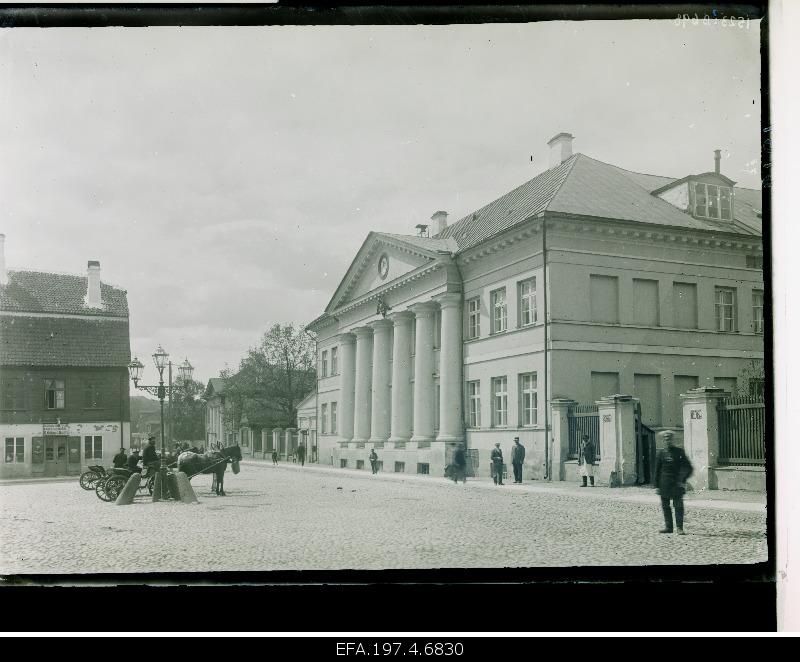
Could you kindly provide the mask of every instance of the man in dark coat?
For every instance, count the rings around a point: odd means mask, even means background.
[[[683,449],[673,444],[673,433],[668,431],[664,433],[666,447],[659,451],[655,465],[655,481],[657,492],[660,496],[665,523],[665,527],[659,533],[673,533],[672,511],[670,505],[671,499],[675,509],[675,522],[678,535],[684,535],[683,527],[684,511],[683,496],[685,492],[685,482],[694,470]]]
[[[500,446],[500,442],[496,442],[495,447],[491,452],[490,458],[492,465],[492,473],[495,485],[503,485],[503,455]]]
[[[378,455],[373,447],[369,455],[369,459],[371,466],[372,474],[377,474],[378,470]]]
[[[301,464],[301,466],[304,466],[305,454],[305,446],[302,442],[298,447],[296,452],[297,454],[297,458]]]
[[[458,446],[455,452],[453,458],[452,477],[455,483],[457,484],[460,478],[465,485],[466,481],[466,452],[463,443]]]
[[[511,455],[512,464],[514,475],[514,484],[522,484],[522,468],[525,456],[525,447],[520,442],[519,437],[515,437]]]
[[[126,468],[128,461],[128,456],[127,456],[124,448],[120,448],[119,453],[114,456],[113,460],[113,464],[114,468]]]
[[[581,488],[587,486],[587,478],[590,480],[591,486],[595,486],[594,479],[594,467],[596,460],[596,451],[595,446],[588,434],[584,434],[581,442],[579,454],[579,463],[582,480]]]
[[[140,458],[139,451],[138,449],[134,449],[127,459],[127,469],[133,472],[141,473],[141,469],[138,465]]]
[[[147,468],[149,473],[151,469],[157,469],[158,467],[159,458],[155,446],[155,437],[151,436],[148,440],[148,444],[144,449],[142,456],[142,461],[143,467]]]

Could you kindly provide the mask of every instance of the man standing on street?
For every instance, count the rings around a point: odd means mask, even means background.
[[[126,468],[127,466],[128,458],[125,452],[125,448],[120,448],[119,453],[114,456],[113,460],[113,464],[114,468]]]
[[[297,457],[301,464],[301,466],[304,466],[305,454],[305,447],[303,443],[300,443],[297,449]]]
[[[670,499],[675,506],[675,521],[678,535],[684,535],[683,527],[684,509],[683,498],[686,480],[693,472],[693,468],[683,449],[673,444],[673,435],[672,431],[665,431],[664,436],[666,447],[659,451],[655,465],[655,481],[657,492],[660,496],[665,523],[665,528],[658,532],[663,533],[673,533],[672,511],[670,505]]]
[[[378,468],[378,455],[373,447],[369,455],[369,459],[371,466],[372,474],[377,474]]]
[[[143,452],[142,457],[142,466],[146,469],[148,474],[158,469],[159,458],[155,446],[155,437],[151,435],[148,439],[148,443]]]
[[[596,460],[596,453],[594,444],[588,434],[584,434],[581,443],[579,451],[579,462],[582,481],[581,487],[587,486],[587,478],[590,480],[591,486],[595,486],[594,479],[594,475],[593,471]]]
[[[526,451],[524,446],[520,442],[519,437],[515,437],[511,457],[514,475],[514,484],[522,484],[522,468]]]
[[[467,465],[465,448],[463,443],[460,443],[455,452],[453,458],[453,465],[452,476],[456,485],[460,478],[465,485],[466,483]]]
[[[500,442],[496,442],[494,448],[491,453],[490,458],[492,465],[492,472],[495,485],[503,485],[503,455],[500,446]]]

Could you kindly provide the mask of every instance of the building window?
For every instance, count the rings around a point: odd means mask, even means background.
[[[619,307],[618,278],[614,276],[598,275],[590,274],[590,300],[591,320],[595,322],[608,323],[619,323]]]
[[[338,360],[337,356],[338,352],[338,347],[334,347],[329,351],[331,352],[330,357],[330,372],[332,376],[338,374]]]
[[[327,431],[327,404],[321,404],[321,433],[326,435]]]
[[[347,468],[347,459],[340,459],[340,468]]]
[[[507,327],[507,314],[506,293],[505,288],[502,288],[491,292],[492,322],[491,333],[497,333],[505,331]]]
[[[695,215],[703,217],[715,219],[732,220],[732,191],[729,187],[725,187],[709,184],[699,182],[695,182]]]
[[[480,337],[480,298],[474,298],[467,301],[468,319],[468,339],[475,339]]]
[[[64,409],[65,405],[65,388],[63,380],[45,380],[45,407],[48,409]]]
[[[518,293],[519,325],[522,327],[534,324],[537,320],[536,301],[536,287],[535,278],[531,278],[518,283]]]
[[[405,463],[396,461],[394,464],[394,471],[397,473],[404,473],[405,471]]]
[[[736,332],[736,291],[734,288],[722,287],[715,287],[715,302],[716,330],[722,332]]]
[[[102,459],[102,436],[96,436],[88,435],[84,437],[84,456],[85,460],[96,459]]]
[[[86,382],[84,386],[84,408],[102,408],[102,390],[98,384],[93,382]]]
[[[330,405],[330,428],[331,434],[337,434],[337,403],[333,401]]]
[[[763,334],[764,330],[763,301],[763,291],[753,290],[752,295],[753,321],[753,332],[759,334]]]
[[[20,463],[24,462],[24,437],[5,437],[5,463]]]
[[[468,427],[473,428],[480,428],[481,423],[480,414],[480,380],[467,382],[468,417]]]
[[[535,426],[537,423],[537,410],[538,406],[537,385],[537,375],[534,371],[533,373],[520,374],[520,404],[521,420],[520,422],[522,426]]]
[[[327,358],[328,354],[327,350],[322,352],[321,365],[321,377],[327,377]]]
[[[356,469],[359,470],[363,470],[364,468],[364,464],[365,464],[364,460],[356,460]]]
[[[633,279],[633,320],[635,324],[645,326],[659,326],[659,293],[657,280]]]
[[[417,474],[425,475],[429,475],[430,471],[430,464],[428,463],[417,463]]]
[[[697,296],[697,286],[693,283],[681,283],[675,282],[673,285],[673,294],[674,326],[678,328],[694,329],[698,327]]]
[[[763,270],[763,256],[759,255],[746,255],[746,267],[756,269]]]
[[[492,379],[493,409],[493,427],[503,427],[507,426],[508,403],[507,384],[507,377],[497,377]]]

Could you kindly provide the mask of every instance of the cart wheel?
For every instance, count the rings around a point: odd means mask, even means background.
[[[80,485],[83,489],[88,491],[95,489],[96,485],[95,484],[99,477],[94,471],[88,471],[81,474],[79,480]]]
[[[125,486],[125,480],[118,476],[112,476],[105,481],[104,488],[106,498],[105,501],[115,501],[119,494]]]
[[[107,502],[113,500],[108,497],[105,488],[105,486],[108,479],[103,480],[97,480],[95,490],[97,496],[102,500]]]

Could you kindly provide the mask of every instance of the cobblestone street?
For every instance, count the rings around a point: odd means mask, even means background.
[[[80,489],[77,480],[0,485],[0,574],[53,573],[419,568],[750,563],[767,560],[766,517],[758,503],[696,505],[687,501],[686,536],[660,535],[661,514],[651,492],[597,489],[590,494],[510,485],[498,488],[480,481],[457,486],[443,479],[373,475],[318,467],[274,466],[243,462],[241,474],[225,473],[226,498],[210,494],[211,476],[199,476],[192,480],[200,502],[191,506],[173,502],[154,503],[142,496],[131,506],[121,507],[100,501],[94,493]]]

